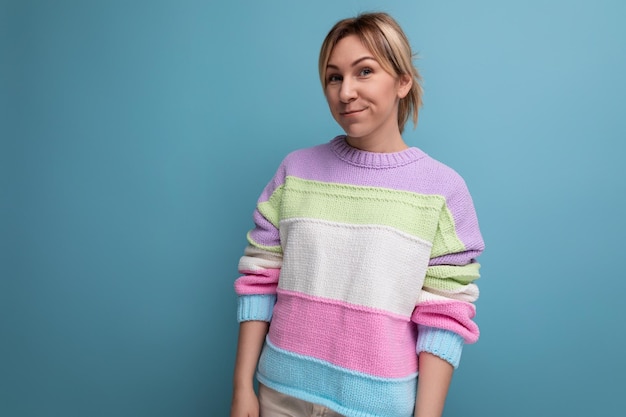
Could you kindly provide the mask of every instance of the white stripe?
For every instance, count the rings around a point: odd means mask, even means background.
[[[294,218],[281,221],[280,227],[283,250],[283,265],[279,282],[280,288],[329,299],[343,301],[353,304],[382,310],[409,317],[414,309],[422,287],[431,249],[431,243],[388,226],[347,224],[311,219]]]
[[[279,269],[282,265],[282,254],[270,252],[249,245],[245,250],[244,255],[240,259],[238,269],[241,271],[256,271],[266,269]]]

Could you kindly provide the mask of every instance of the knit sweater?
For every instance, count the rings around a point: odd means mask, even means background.
[[[254,215],[255,226],[248,234],[248,246],[239,264],[240,277],[234,284],[239,298],[238,319],[271,321],[259,363],[257,377],[260,382],[280,392],[311,402],[324,405],[348,417],[410,417],[414,410],[418,369],[418,354],[423,351],[432,353],[458,367],[463,344],[476,342],[480,333],[473,320],[478,289],[474,282],[479,276],[479,264],[474,261],[484,247],[471,197],[462,178],[453,170],[414,147],[395,153],[373,153],[354,149],[340,135],[326,144],[293,152],[286,157],[260,197]]]

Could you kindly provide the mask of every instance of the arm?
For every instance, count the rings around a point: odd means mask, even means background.
[[[280,183],[278,175],[268,185],[259,199],[254,215],[255,227],[248,234],[249,244],[240,260],[238,269],[242,276],[235,281],[235,290],[238,296],[237,318],[240,323],[239,334],[233,382],[233,393],[230,417],[259,417],[259,403],[254,390],[254,376],[273,312],[279,275],[282,264],[282,253],[278,228],[280,197]]]
[[[235,287],[239,295],[238,306],[238,320],[240,324],[233,383],[233,394],[230,417],[259,417],[259,404],[253,386],[253,381],[259,358],[273,312],[273,308],[276,298],[276,288],[280,263],[280,256],[273,254],[267,254],[258,257],[253,255],[262,255],[264,251],[260,251],[249,247],[240,263],[240,270],[248,273],[236,280]]]
[[[454,368],[446,361],[428,352],[421,352],[419,355],[419,379],[416,400],[415,417],[441,417]]]
[[[471,198],[465,184],[461,181],[450,194],[446,195],[446,204],[441,212],[439,222],[423,287],[412,319],[418,326],[418,338],[416,350],[419,357],[419,374],[415,416],[424,417],[441,416],[453,371],[458,366],[464,343],[475,343],[479,336],[479,328],[473,320],[475,313],[474,304],[480,294],[475,282],[479,277],[479,264],[474,259],[485,249]]]
[[[473,320],[475,313],[475,302],[480,294],[475,282],[480,276],[480,266],[475,259],[482,253],[484,246],[472,200],[468,190],[459,176],[456,181],[445,194],[445,203],[440,212],[437,230],[433,240],[430,259],[423,285],[412,319],[418,326],[418,341],[417,352],[426,351],[446,360],[457,368],[464,343],[475,343],[479,337],[479,328]]]
[[[259,406],[257,398],[254,391],[253,384],[254,375],[264,339],[269,327],[269,323],[264,321],[243,321],[240,325],[237,351],[233,383],[233,394],[230,417],[258,417],[259,413]]]

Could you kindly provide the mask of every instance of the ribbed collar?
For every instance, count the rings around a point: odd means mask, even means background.
[[[378,153],[360,150],[351,146],[347,143],[345,135],[340,135],[331,140],[330,144],[333,151],[339,158],[348,163],[356,166],[369,168],[382,169],[397,167],[409,164],[418,160],[426,155],[424,152],[417,148],[411,147],[403,151],[391,153]]]

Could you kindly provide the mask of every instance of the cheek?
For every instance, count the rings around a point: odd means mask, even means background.
[[[333,110],[335,106],[336,107],[338,100],[331,94],[326,93],[325,96],[327,103],[327,104],[331,110]]]
[[[329,90],[327,89],[324,90],[324,95],[326,99],[327,103],[329,103],[329,105],[332,101],[332,98]]]
[[[380,104],[387,103],[391,104],[392,103],[399,99],[396,88],[395,90],[393,85],[388,87],[382,88],[378,90],[374,93],[376,97]]]

